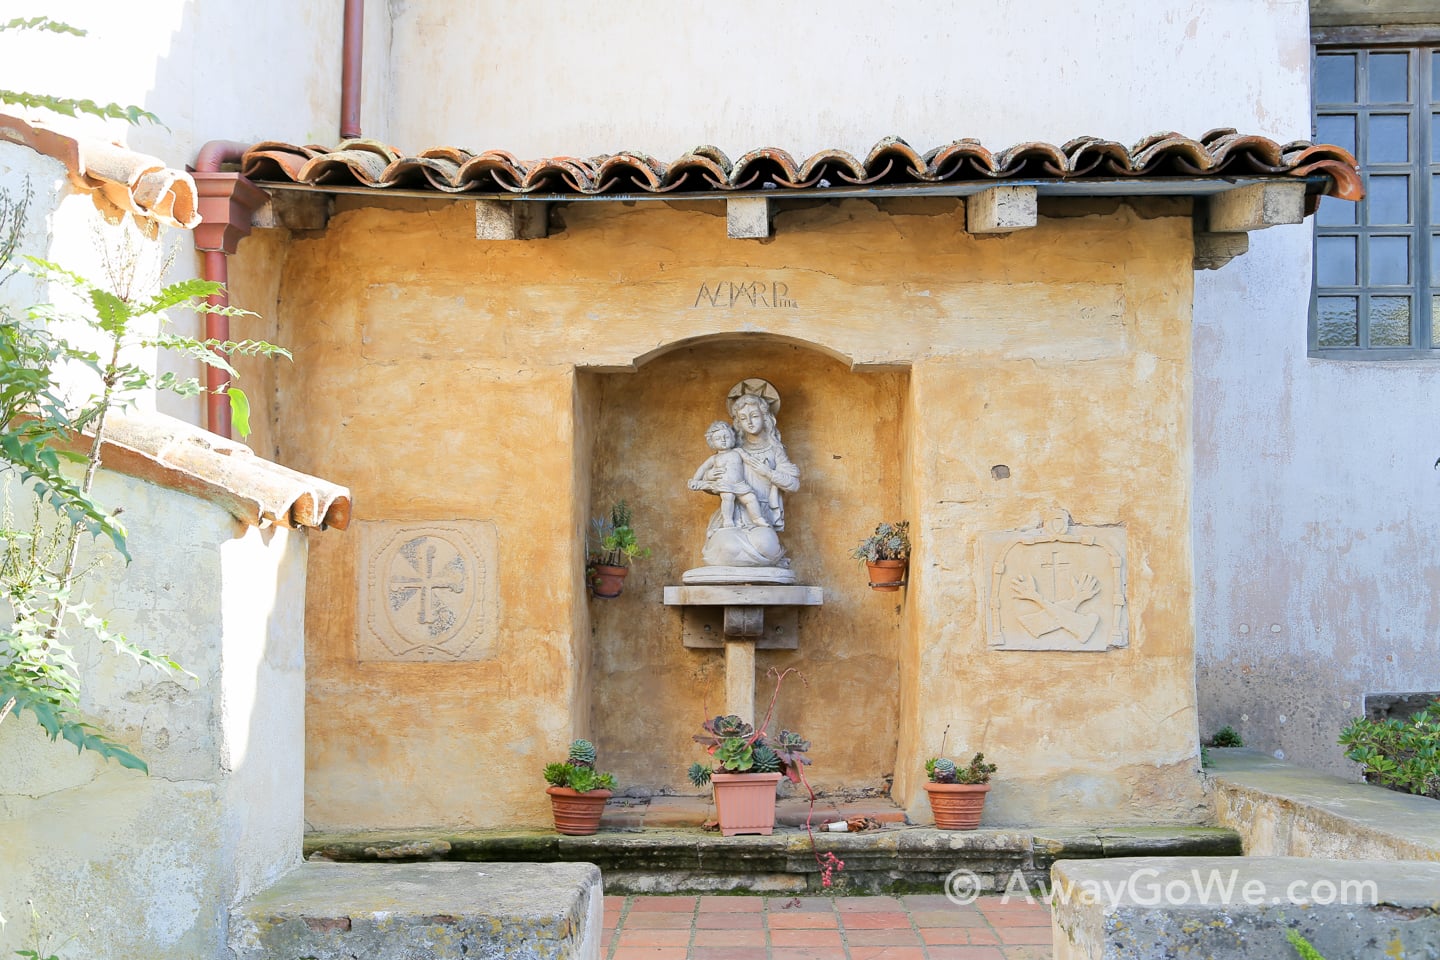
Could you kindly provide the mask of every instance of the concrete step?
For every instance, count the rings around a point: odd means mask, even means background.
[[[231,912],[228,945],[235,960],[275,960],[280,957],[313,960],[447,960],[451,958],[520,958],[524,960],[599,960],[603,922],[603,897],[598,869],[583,863],[413,863],[384,865],[307,862]]]
[[[1187,826],[946,831],[893,823],[859,833],[815,832],[815,850],[803,828],[778,826],[773,836],[722,837],[718,833],[691,828],[633,828],[602,831],[591,837],[567,837],[548,831],[318,833],[307,835],[304,849],[309,859],[349,862],[479,861],[588,862],[600,866],[609,893],[658,893],[736,891],[807,893],[826,892],[822,884],[823,868],[816,855],[831,852],[846,865],[836,876],[839,892],[891,893],[942,890],[954,871],[968,871],[965,881],[983,892],[1037,886],[1056,860],[1140,856],[1237,856],[1241,853],[1239,835],[1229,829]]]

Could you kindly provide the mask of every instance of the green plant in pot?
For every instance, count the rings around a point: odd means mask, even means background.
[[[976,753],[967,765],[962,766],[945,757],[930,758],[925,765],[928,781],[925,785],[937,829],[972,830],[978,828],[986,797],[990,789],[989,779],[998,770],[995,764],[986,762],[983,753]]]
[[[613,774],[600,772],[595,769],[596,751],[593,743],[583,738],[572,742],[566,762],[546,764],[543,775],[549,785],[546,791],[551,799],[555,829],[563,835],[591,835],[597,831],[603,810],[615,787]]]
[[[650,556],[650,548],[640,546],[634,529],[632,512],[626,501],[621,500],[612,507],[608,515],[592,519],[587,555],[587,581],[594,596],[606,599],[618,597],[623,589],[623,581],[632,562]]]
[[[714,767],[697,762],[688,771],[689,780],[698,787],[713,785],[718,818],[723,835],[752,834],[769,835],[774,831],[776,787],[782,777],[807,786],[802,768],[811,762],[805,754],[812,745],[799,734],[786,729],[773,736],[766,731],[774,705],[773,697],[770,710],[758,729],[737,715],[716,716],[703,722],[704,733],[693,736],[694,741],[703,745],[713,761]]]
[[[851,552],[852,557],[865,562],[869,575],[869,586],[878,591],[894,592],[907,584],[908,563],[911,551],[908,520],[893,523],[883,522],[877,525],[874,532],[858,544]]]

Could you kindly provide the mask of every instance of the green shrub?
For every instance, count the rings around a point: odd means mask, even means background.
[[[1218,748],[1244,747],[1244,743],[1240,734],[1229,724],[1216,731],[1211,740],[1211,745]]]
[[[1356,717],[1342,730],[1338,743],[1346,748],[1345,757],[1362,765],[1366,781],[1400,791],[1440,800],[1440,699],[1406,720],[1394,719],[1375,721]]]

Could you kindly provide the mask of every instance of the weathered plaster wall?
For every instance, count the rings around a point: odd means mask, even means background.
[[[62,957],[139,956],[180,960],[218,956],[224,942],[225,909],[300,860],[304,645],[298,611],[304,590],[305,541],[297,533],[239,528],[227,512],[192,497],[102,471],[96,493],[103,503],[124,505],[133,562],[126,567],[111,559],[87,584],[86,598],[136,645],[172,655],[195,677],[163,676],[82,644],[75,649],[84,677],[82,709],[150,763],[149,778],[47,740],[29,715],[9,718],[0,728],[5,777],[0,790],[0,910],[9,922],[0,931],[0,951],[35,947]]]
[[[491,519],[499,527],[499,621],[484,660],[447,663],[357,662],[357,540],[319,542],[311,553],[307,814],[313,827],[545,823],[539,768],[562,751],[584,702],[602,753],[640,786],[676,786],[707,689],[717,703],[718,657],[680,650],[677,615],[659,606],[659,587],[694,562],[707,505],[684,489],[725,388],[748,368],[782,385],[782,431],[812,483],[791,499],[798,533],[787,535],[805,579],[826,589],[826,608],[802,622],[800,653],[764,657],[810,670],[812,687],[788,692],[785,719],[814,740],[815,778],[825,786],[869,786],[894,771],[900,801],[924,814],[917,772],[949,723],[951,750],[985,749],[1006,771],[991,814],[997,822],[1187,820],[1198,816],[1189,543],[1190,223],[1187,203],[1047,205],[1039,227],[997,239],[965,235],[958,201],[804,205],[780,213],[772,243],[729,242],[713,205],[563,206],[546,241],[477,243],[466,205],[407,201],[342,209],[324,234],[295,240],[281,291],[281,337],[314,361],[304,372],[281,370],[280,452],[299,469],[353,478],[357,520]],[[997,652],[987,648],[977,611],[975,538],[981,531],[1026,528],[1059,507],[1083,524],[1124,524],[1130,553],[1130,647],[1101,654]],[[624,597],[607,603],[584,597],[575,497],[584,495],[590,513],[625,495],[658,554],[636,567]],[[871,594],[845,550],[880,518],[907,509],[919,536],[915,585],[900,599]],[[730,283],[784,284],[791,308],[701,294]],[[588,606],[590,660],[575,661],[578,606]],[[579,457],[594,449],[588,491]],[[1010,480],[991,479],[994,464],[1010,466]]]
[[[1198,296],[1196,334],[1196,537],[1198,664],[1204,735],[1232,724],[1252,747],[1336,773],[1354,774],[1335,738],[1349,718],[1362,714],[1365,693],[1440,690],[1440,561],[1432,535],[1440,525],[1440,501],[1433,464],[1440,451],[1425,425],[1440,402],[1440,368],[1430,361],[1356,362],[1311,359],[1306,356],[1309,226],[1273,229],[1253,237],[1251,253],[1227,267]]]
[[[1232,126],[1288,140],[1301,127],[1305,116],[1277,109],[1304,80],[1294,74],[1308,64],[1305,0],[1255,0],[1221,4],[1202,0],[1124,0],[1103,4],[953,2],[920,6],[897,2],[831,5],[821,18],[808,6],[785,7],[748,0],[729,5],[725,17],[661,16],[645,5],[616,5],[603,16],[554,0],[528,4],[522,13],[497,0],[463,6],[435,0],[394,2],[393,88],[388,127],[393,142],[413,151],[440,144],[511,150],[522,156],[587,155],[632,148],[670,159],[701,143],[716,144],[734,157],[760,146],[780,146],[802,156],[830,146],[863,153],[884,135],[901,135],[921,150],[971,136],[996,149],[1033,139],[1061,142],[1085,133],[1132,142],[1157,131],[1178,130],[1196,136],[1213,127]]]

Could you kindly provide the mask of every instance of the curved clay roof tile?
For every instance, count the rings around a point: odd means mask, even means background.
[[[1155,133],[1128,148],[1117,142],[1089,136],[1076,137],[1061,146],[1034,140],[994,153],[973,138],[957,140],[919,155],[900,137],[885,137],[862,160],[841,149],[821,150],[800,164],[786,150],[770,147],[750,151],[732,164],[726,153],[711,145],[699,146],[668,164],[642,153],[624,152],[588,159],[561,156],[524,162],[501,150],[472,155],[458,148],[440,147],[405,159],[376,141],[349,140],[330,150],[265,142],[248,150],[241,169],[255,180],[286,179],[311,185],[348,181],[375,188],[393,187],[421,175],[438,192],[570,192],[587,195],[636,189],[657,194],[681,189],[738,192],[747,190],[812,187],[821,183],[878,184],[1020,179],[1072,179],[1082,177],[1236,176],[1251,173],[1304,176],[1306,171],[1323,173],[1331,179],[1325,190],[1335,196],[1354,192],[1354,160],[1342,150],[1299,142],[1280,145],[1265,137],[1239,134],[1232,128],[1215,128],[1197,140],[1172,132]],[[1322,151],[1313,162],[1298,160],[1311,148]]]

